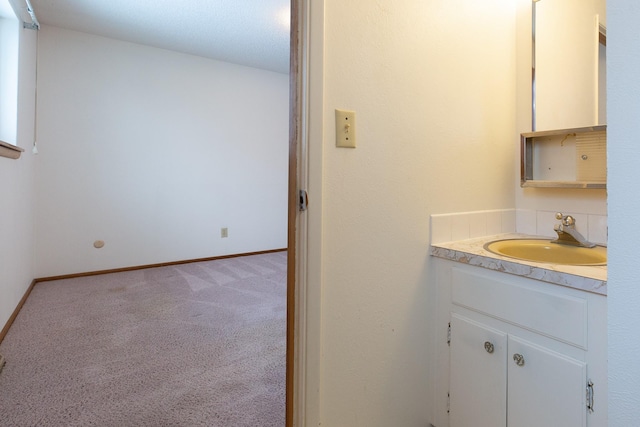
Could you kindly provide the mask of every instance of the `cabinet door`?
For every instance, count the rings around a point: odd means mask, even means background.
[[[481,426],[502,427],[506,426],[507,342],[506,334],[453,313],[451,314],[450,370],[450,427],[464,427]]]
[[[586,425],[586,364],[582,362],[538,346],[513,336],[509,336],[508,345],[509,352],[508,361],[508,411],[507,418],[509,427],[582,427]]]

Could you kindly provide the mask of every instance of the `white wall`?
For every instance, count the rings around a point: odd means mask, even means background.
[[[39,277],[280,248],[286,247],[288,128],[288,75],[245,67],[51,27],[43,26],[39,40],[37,209],[36,228],[37,244],[36,273]],[[229,238],[220,238],[220,227],[229,227]],[[104,249],[94,249],[94,240],[104,240]]]
[[[311,247],[322,241],[322,269],[309,283],[321,282],[321,356],[318,385],[320,391],[318,420],[309,419],[310,425],[343,426],[426,426],[432,399],[427,374],[430,324],[428,279],[430,274],[429,243],[429,214],[514,207],[515,105],[515,7],[512,0],[457,0],[444,2],[400,1],[377,2],[325,0],[324,18],[313,15],[312,27],[324,24],[324,82],[311,85],[324,84],[324,110],[311,112],[311,121],[324,120],[323,139],[311,139],[315,151],[322,144],[322,206],[311,204],[310,219],[322,215],[321,236],[311,232]],[[357,116],[358,149],[334,148],[334,108],[355,109]]]
[[[635,188],[640,177],[639,167],[640,155],[638,140],[640,133],[640,79],[640,42],[637,24],[640,20],[640,4],[635,0],[608,0],[607,58],[609,141],[608,150],[609,235],[608,302],[609,340],[609,426],[625,426],[638,425],[640,418],[640,364],[637,356],[640,351],[640,284],[638,270],[638,243],[640,239],[640,199]]]
[[[18,160],[0,157],[0,330],[4,326],[32,281],[34,277],[33,259],[34,251],[34,234],[33,230],[34,214],[34,185],[33,181],[34,159],[31,150],[34,134],[34,118],[35,104],[34,99],[36,36],[35,31],[19,29],[19,59],[18,102],[17,145],[26,150]]]

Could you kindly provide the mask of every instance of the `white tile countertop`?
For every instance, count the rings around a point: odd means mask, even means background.
[[[451,242],[435,243],[431,245],[431,255],[436,257],[507,273],[530,278],[576,289],[603,295],[607,295],[607,266],[575,266],[524,261],[495,254],[484,249],[484,245],[495,240],[525,238],[542,238],[537,236],[509,233]]]

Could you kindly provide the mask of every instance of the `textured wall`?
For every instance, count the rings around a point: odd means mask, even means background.
[[[37,248],[36,264],[38,277],[279,248],[286,247],[288,128],[288,75],[235,65],[46,26],[40,32],[39,62],[37,190],[38,210],[36,222]],[[220,239],[221,227],[229,227],[229,238]],[[94,240],[104,240],[104,249],[93,249]]]
[[[640,200],[634,187],[638,179],[638,165],[640,161],[640,150],[637,145],[640,132],[640,80],[640,34],[637,29],[637,24],[640,19],[640,4],[634,0],[608,0],[608,90],[609,150],[608,154],[609,232],[609,266],[608,289],[609,345],[609,426],[625,426],[638,425],[640,418],[640,365],[637,356],[640,351],[640,282],[638,274],[638,254],[637,243],[640,239]]]

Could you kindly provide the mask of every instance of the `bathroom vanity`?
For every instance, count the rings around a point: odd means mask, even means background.
[[[484,249],[484,244],[497,237],[483,238],[433,245],[431,249],[435,270],[434,278],[438,332],[433,337],[438,356],[433,370],[436,407],[432,424],[436,427],[492,426],[602,427],[607,425],[607,375],[606,266],[569,266],[521,261],[491,253]]]

